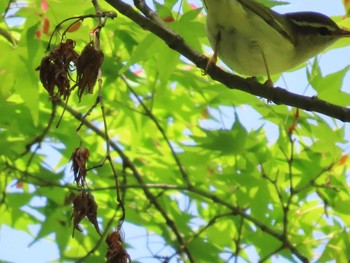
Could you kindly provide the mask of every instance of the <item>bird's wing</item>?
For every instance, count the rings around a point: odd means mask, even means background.
[[[255,1],[251,0],[233,0],[239,2],[243,7],[253,12],[257,15],[261,17],[264,21],[287,39],[292,43],[294,44],[294,40],[292,36],[288,31],[288,25],[285,25],[284,21],[281,21],[281,19],[278,13]],[[274,14],[278,14],[275,17]]]

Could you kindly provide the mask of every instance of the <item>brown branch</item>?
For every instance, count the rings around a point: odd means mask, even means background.
[[[208,70],[208,75],[213,79],[220,82],[230,89],[237,89],[268,100],[277,104],[283,104],[310,111],[318,112],[345,122],[350,122],[350,109],[333,104],[318,98],[315,96],[309,97],[293,93],[279,87],[269,88],[253,79],[246,79],[226,72],[216,66],[211,66]],[[153,33],[163,40],[171,48],[177,51],[195,64],[199,68],[205,70],[208,63],[208,58],[199,53],[192,48],[183,40],[181,36],[171,30],[163,23],[157,23],[158,19],[148,18],[155,15],[145,5],[144,1],[135,0],[140,8],[147,17],[134,10],[133,7],[120,0],[105,0],[109,4],[143,28]]]

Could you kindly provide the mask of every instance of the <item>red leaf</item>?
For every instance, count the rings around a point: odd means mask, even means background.
[[[37,29],[35,33],[35,37],[38,39],[42,38],[41,37],[41,33],[40,29]]]
[[[141,69],[136,69],[133,73],[137,76],[139,76],[143,74],[145,72]]]
[[[163,20],[164,22],[169,23],[174,21],[174,18],[171,16],[167,16],[169,17],[165,17]]]
[[[209,118],[209,113],[208,108],[204,108],[201,113],[201,116],[206,119]]]
[[[22,189],[24,184],[23,183],[22,181],[18,181],[16,184],[16,188],[18,189]]]
[[[299,110],[298,107],[294,116],[294,120],[292,124],[289,127],[287,131],[289,135],[290,134],[296,129],[299,118]]]
[[[41,7],[44,12],[46,12],[48,9],[48,4],[46,0],[42,0],[41,3]]]
[[[349,155],[343,154],[342,155],[339,162],[338,161],[338,165],[344,165],[346,163],[348,156]]]
[[[344,4],[346,8],[349,4],[350,6],[350,0],[344,0]]]
[[[50,22],[48,18],[46,16],[43,20],[43,33],[47,35],[49,34]]]
[[[192,9],[197,9],[198,8],[196,4],[192,3],[189,4]]]

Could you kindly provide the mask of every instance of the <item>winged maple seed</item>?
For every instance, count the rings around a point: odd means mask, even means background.
[[[62,97],[65,99],[69,96],[71,90],[70,89],[69,72],[71,64],[72,63],[76,64],[78,60],[79,55],[74,49],[75,45],[75,41],[68,39],[67,41],[62,43],[41,60],[41,65],[35,69],[40,71],[40,80],[44,87],[48,92],[52,98],[57,96]],[[58,89],[57,95],[55,93],[55,85]]]
[[[108,235],[106,239],[106,243],[108,244],[108,250],[106,255],[107,259],[107,263],[124,263],[131,262],[131,260],[130,256],[127,252],[123,246],[123,241],[120,234],[120,230],[116,230]]]
[[[82,231],[79,225],[82,220],[85,217],[87,217],[89,221],[93,224],[97,232],[100,234],[100,232],[97,220],[97,205],[92,194],[86,191],[82,191],[77,194],[73,200],[73,214],[71,218],[72,219],[73,217],[73,222],[74,226],[72,235],[74,238],[74,230],[76,229],[80,231],[81,232]]]
[[[104,55],[102,51],[95,48],[93,40],[86,45],[77,61],[77,73],[78,93],[79,101],[84,93],[93,93],[93,89],[97,79],[98,73],[103,61]]]
[[[86,164],[90,154],[88,150],[84,147],[77,147],[71,156],[72,164],[71,170],[73,170],[75,183],[76,181],[78,187],[83,187],[85,183],[86,173]]]

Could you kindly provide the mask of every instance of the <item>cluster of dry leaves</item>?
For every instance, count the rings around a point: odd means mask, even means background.
[[[86,165],[90,154],[88,150],[84,147],[76,148],[71,157],[72,162],[72,166],[71,168],[74,174],[74,180],[79,188],[82,190],[74,197],[73,202],[73,215],[72,215],[74,227],[73,230],[73,238],[74,236],[74,230],[76,229],[81,232],[82,230],[79,224],[86,217],[93,225],[98,233],[101,235],[99,227],[97,220],[97,204],[92,194],[87,190],[86,180],[87,170]],[[129,255],[123,245],[123,240],[120,233],[119,227],[117,230],[112,232],[107,236],[106,241],[108,245],[108,250],[106,254],[107,259],[107,263],[124,263],[131,262],[131,259]]]
[[[72,91],[78,87],[77,94],[80,101],[84,93],[92,93],[97,80],[104,56],[102,51],[96,48],[96,41],[91,41],[85,46],[80,55],[75,49],[76,44],[74,40],[68,39],[62,42],[50,52],[50,54],[42,58],[41,63],[37,68],[40,72],[40,81],[49,94],[51,99],[62,98],[67,101]],[[88,170],[86,166],[90,153],[88,149],[84,147],[77,147],[71,155],[72,165],[71,169],[74,174],[74,180],[78,187],[79,191],[73,198],[73,213],[71,217],[73,220],[73,230],[72,237],[75,230],[82,232],[80,224],[83,219],[87,218],[94,227],[99,235],[102,236],[97,219],[97,210],[98,206],[93,195],[89,189],[86,180]],[[125,249],[123,243],[123,239],[120,233],[121,227],[120,223],[116,230],[112,232],[107,236],[106,241],[108,248],[106,255],[107,263],[124,263],[131,262],[131,258]],[[76,75],[75,79],[71,76]]]
[[[71,157],[72,163],[71,171],[72,170],[74,174],[74,181],[76,182],[77,186],[81,188],[85,186],[86,180],[86,175],[87,171],[86,166],[87,161],[90,155],[89,150],[84,147],[80,147],[76,148]]]
[[[37,70],[40,70],[40,80],[44,87],[50,95],[51,98],[62,97],[66,100],[69,96],[72,90],[78,87],[78,96],[80,101],[83,93],[93,93],[93,89],[97,79],[98,73],[103,61],[104,56],[101,50],[96,49],[94,41],[89,42],[82,51],[80,55],[75,50],[75,41],[68,39],[64,42],[61,42],[59,46],[52,50],[49,55],[42,58],[41,63]],[[71,77],[71,72],[76,71],[76,80],[73,81]],[[71,79],[75,84],[71,85]],[[57,92],[55,89],[57,86]]]
[[[81,232],[82,230],[79,225],[82,220],[86,217],[94,226],[97,232],[100,234],[100,232],[97,220],[97,204],[92,194],[87,189],[86,182],[86,178],[87,170],[86,165],[90,154],[88,150],[84,147],[77,147],[71,156],[72,164],[71,170],[72,170],[74,174],[74,179],[77,185],[81,190],[78,194],[76,194],[73,200],[73,213],[72,215],[74,227],[73,230],[73,237],[75,228]]]
[[[120,233],[120,230],[116,230],[108,235],[106,239],[106,243],[108,244],[108,250],[106,255],[107,259],[107,263],[124,263],[131,262],[131,259],[129,255],[123,246],[123,240]]]
[[[93,224],[97,232],[100,233],[100,232],[97,220],[97,207],[98,207],[93,196],[90,192],[83,190],[82,190],[74,197],[73,202],[73,215],[72,215],[74,227],[73,230],[73,238],[74,236],[74,230],[76,229],[82,232],[80,225],[79,225],[83,218],[87,217],[89,221]]]

